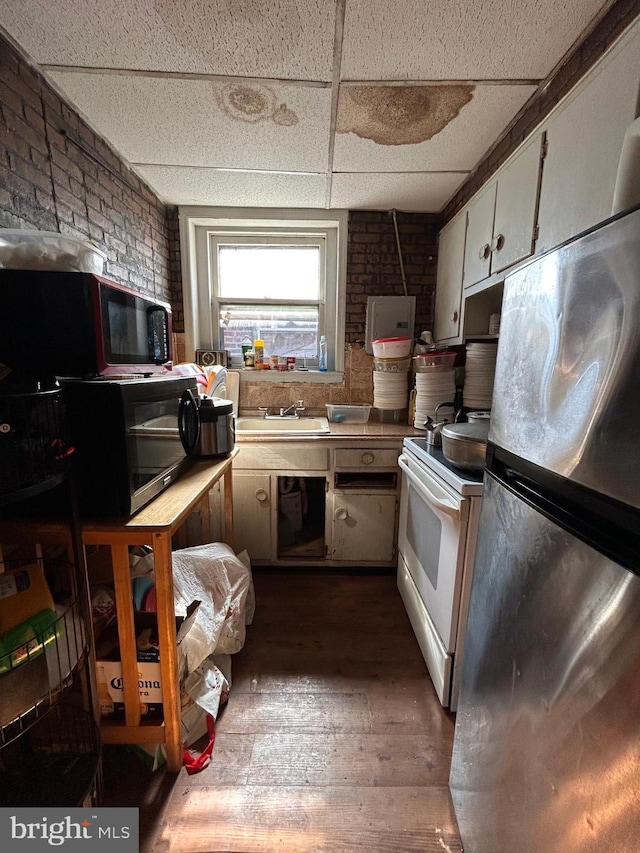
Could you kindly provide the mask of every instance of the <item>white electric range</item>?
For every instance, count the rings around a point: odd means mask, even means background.
[[[403,442],[403,451],[398,460],[402,473],[398,542],[398,587],[438,696],[444,706],[455,712],[457,706],[466,621],[468,609],[483,482],[482,474],[464,471],[453,466],[447,461],[441,449],[428,445],[425,439],[406,437]]]

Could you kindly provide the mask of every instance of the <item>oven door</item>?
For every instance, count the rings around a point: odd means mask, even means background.
[[[427,467],[406,454],[402,454],[398,461],[403,473],[399,521],[398,546],[401,557],[414,583],[419,596],[447,654],[452,654],[455,650],[459,611],[465,560],[465,551],[470,505],[469,499],[455,492]]]
[[[185,378],[176,379],[164,378],[139,382],[121,382],[127,448],[129,487],[131,498],[131,513],[136,512],[177,478],[186,461],[186,455],[179,432],[179,412],[182,397],[189,385]],[[197,412],[186,415],[188,419],[197,418]],[[187,430],[193,433],[193,424]],[[195,384],[190,390],[195,393]]]

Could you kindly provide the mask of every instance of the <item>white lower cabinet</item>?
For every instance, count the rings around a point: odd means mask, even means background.
[[[253,561],[270,560],[272,555],[272,527],[273,505],[270,475],[258,472],[246,473],[233,472],[233,483],[234,538],[236,551],[239,552],[246,549]]]
[[[347,441],[334,445],[329,442],[312,442],[305,447],[304,441],[242,443],[233,467],[234,536],[236,551],[247,550],[253,563],[265,565],[396,565],[397,513],[399,481],[397,460],[401,447],[401,437],[392,443]]]
[[[332,547],[330,555],[332,559],[351,562],[391,562],[395,560],[395,543],[397,498],[395,494],[334,492],[332,498],[331,535]]]

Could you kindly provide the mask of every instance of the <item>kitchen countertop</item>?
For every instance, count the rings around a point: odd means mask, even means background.
[[[370,421],[366,423],[333,423],[329,422],[330,432],[321,434],[281,434],[273,433],[262,435],[236,433],[236,442],[241,443],[249,442],[253,443],[257,442],[330,441],[355,438],[376,441],[391,439],[400,440],[406,436],[424,436],[424,430],[419,430],[406,424],[399,424],[379,423]]]

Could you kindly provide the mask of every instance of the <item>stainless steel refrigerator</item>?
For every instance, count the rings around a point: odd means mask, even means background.
[[[640,209],[636,207],[536,259],[506,278],[483,498],[454,743],[450,785],[465,853],[636,853],[640,848],[640,435]]]

